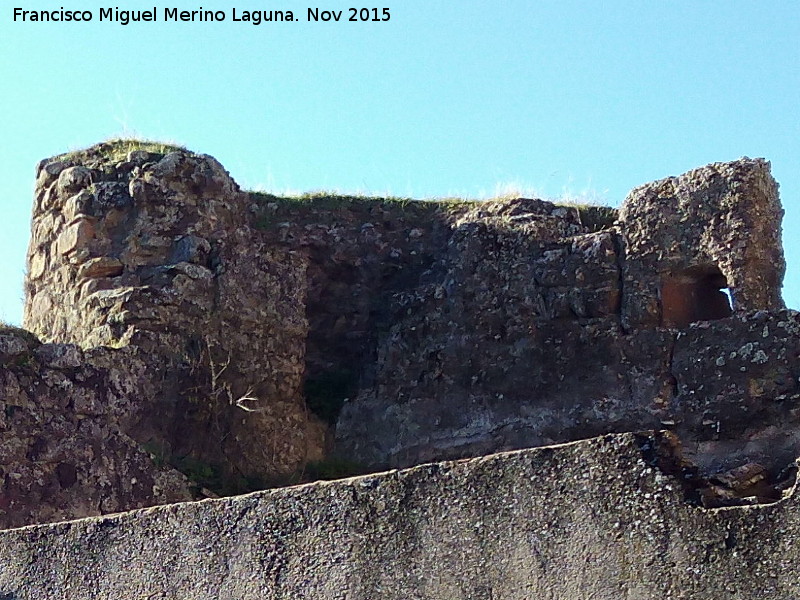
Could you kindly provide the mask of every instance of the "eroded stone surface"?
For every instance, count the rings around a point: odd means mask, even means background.
[[[641,449],[651,438],[624,433],[565,445],[496,455],[453,463],[441,463],[337,482],[319,483],[221,500],[173,505],[124,514],[0,533],[0,594],[23,600],[161,597],[178,600],[185,598],[235,598],[245,600],[289,598],[409,599],[548,598],[552,600],[642,598],[701,600],[710,597],[779,600],[800,596],[800,563],[796,541],[800,528],[797,494],[789,491],[781,501],[768,505],[708,510],[685,504],[680,482],[649,463]]]
[[[345,461],[345,470],[364,470],[469,456],[645,428],[670,428],[683,442],[683,460],[691,461],[700,478],[716,477],[720,489],[748,464],[773,486],[800,449],[798,395],[794,366],[800,329],[796,313],[783,311],[779,293],[783,269],[777,189],[765,161],[748,159],[711,165],[633,190],[618,215],[611,209],[560,206],[525,197],[477,204],[326,197],[291,199],[242,192],[215,158],[184,151],[114,153],[102,146],[45,161],[39,166],[27,281],[26,326],[52,345],[33,353],[54,369],[91,367],[120,391],[106,399],[120,434],[215,492],[227,494],[314,477],[325,461]],[[12,359],[28,350],[0,336],[0,351]]]
[[[26,324],[48,341],[74,343],[86,348],[104,345],[137,347],[145,364],[135,385],[142,391],[135,412],[127,417],[127,433],[143,444],[158,447],[173,464],[190,465],[187,471],[206,473],[203,478],[224,487],[248,489],[301,470],[306,462],[323,457],[325,427],[308,412],[302,399],[304,343],[306,335],[304,257],[260,244],[247,221],[247,198],[214,158],[179,151],[160,156],[144,152],[116,164],[103,154],[90,152],[57,163],[81,161],[85,164],[59,170],[42,164],[34,220]],[[39,256],[50,256],[48,270],[38,266]]]
[[[105,513],[202,497],[192,482],[148,453],[121,430],[119,416],[129,414],[137,401],[134,379],[130,373],[118,374],[119,379],[94,363],[101,353],[118,354],[111,359],[130,364],[132,358],[122,353],[99,348],[86,356],[75,345],[41,344],[20,330],[4,329],[0,340],[15,340],[17,344],[0,344],[0,513],[0,528],[5,528]]]
[[[671,177],[636,188],[627,197],[620,210],[620,219],[625,243],[626,259],[624,271],[625,300],[622,316],[626,327],[652,326],[662,322],[663,307],[659,300],[660,286],[665,276],[691,273],[691,269],[705,268],[718,269],[730,290],[735,310],[748,311],[781,309],[784,305],[780,293],[785,266],[781,241],[781,221],[783,213],[778,196],[777,184],[771,176],[768,163],[762,159],[744,159],[728,163],[716,163],[696,169],[678,177]]]
[[[730,468],[738,461],[763,460],[779,471],[800,449],[796,435],[797,401],[792,349],[797,341],[794,313],[772,312],[782,306],[779,290],[783,272],[779,202],[765,161],[744,159],[735,163],[712,165],[632,191],[622,208],[619,224],[594,233],[586,230],[570,209],[523,200],[482,205],[455,220],[446,248],[413,290],[394,296],[395,315],[389,332],[379,340],[374,383],[362,387],[354,401],[347,403],[337,426],[338,450],[374,465],[406,466],[444,457],[472,456],[496,450],[560,442],[609,432],[665,427],[679,432],[686,444],[703,448],[693,455],[706,470]],[[750,363],[718,361],[742,348],[754,347]],[[735,306],[722,310],[719,303],[728,301],[721,288],[729,287]],[[688,273],[681,287],[665,289],[680,274]],[[764,234],[755,241],[744,232],[751,226]]]

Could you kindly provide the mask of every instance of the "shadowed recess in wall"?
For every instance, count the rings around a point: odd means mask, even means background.
[[[684,328],[693,322],[715,320],[728,317],[732,314],[727,279],[716,265],[701,265],[663,276],[661,285],[662,303],[662,326]]]
[[[358,375],[347,369],[322,372],[318,376],[306,378],[304,389],[307,405],[313,413],[329,424],[335,424],[346,398],[357,392],[358,386]]]

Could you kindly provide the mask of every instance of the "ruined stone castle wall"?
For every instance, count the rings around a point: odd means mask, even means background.
[[[302,400],[305,340],[308,328],[305,311],[305,257],[259,244],[247,224],[248,200],[214,158],[187,153],[155,154],[138,150],[112,160],[102,146],[81,154],[57,158],[40,164],[27,281],[26,326],[46,340],[79,344],[84,347],[133,345],[150,355],[149,378],[159,382],[151,397],[142,396],[138,422],[130,423],[130,431],[140,442],[157,444],[166,455],[199,461],[222,471],[225,478],[253,478],[290,473],[323,453],[324,427],[309,416]]]
[[[761,315],[751,324],[747,311],[780,309],[780,287],[784,266],[780,240],[781,207],[765,161],[744,159],[735,163],[717,164],[633,190],[621,208],[619,223],[589,232],[574,212],[542,202],[518,200],[480,205],[457,220],[445,253],[432,270],[427,283],[396,299],[402,307],[389,335],[380,341],[376,385],[363,388],[354,402],[347,403],[337,427],[338,449],[374,465],[407,466],[444,457],[458,457],[582,438],[607,432],[666,427],[681,432],[688,446],[699,444],[711,453],[702,462],[720,468],[727,459],[747,462],[733,441],[724,451],[719,439],[735,440],[751,448],[750,458],[764,460],[764,446],[793,447],[781,460],[798,448],[792,431],[798,399],[792,358],[797,339],[794,315]],[[714,358],[691,366],[683,348],[694,348],[713,337]],[[733,308],[722,290],[727,288],[735,300]],[[764,433],[775,423],[782,423],[774,434]],[[752,229],[762,233],[757,240],[746,234]],[[754,436],[765,436],[760,443],[749,443]]]
[[[680,290],[679,295],[685,298],[692,295],[705,278],[717,278],[718,286],[711,285],[699,301],[714,302],[709,296],[721,287],[729,289],[734,309],[742,312],[779,309],[784,307],[780,292],[785,266],[781,242],[781,221],[783,213],[779,200],[777,184],[770,175],[768,163],[761,159],[743,159],[730,163],[717,163],[693,170],[683,175],[647,184],[633,190],[620,208],[620,221],[625,247],[623,322],[627,328],[662,325],[682,327],[692,321],[706,320],[702,307],[697,305],[679,322],[665,322],[664,289],[673,280],[687,279],[695,285]]]
[[[536,199],[510,199],[483,203],[427,202],[323,196],[294,199],[242,192],[214,158],[181,150],[118,152],[114,144],[104,144],[39,164],[28,269],[25,325],[45,341],[76,344],[87,350],[106,345],[137,354],[129,370],[138,397],[114,417],[122,432],[153,455],[185,473],[200,486],[224,495],[312,478],[322,462],[343,462],[351,472],[470,456],[646,428],[670,428],[685,442],[684,455],[705,477],[752,464],[773,489],[800,446],[794,432],[800,411],[794,362],[798,336],[796,314],[778,312],[783,268],[777,188],[763,159],[716,164],[634,190],[619,211],[556,205]]]
[[[146,366],[135,349],[117,350],[98,347],[85,352],[73,344],[42,344],[30,334],[14,328],[0,328],[0,463],[0,528],[16,527],[192,499],[202,496],[196,484],[149,452],[126,433],[125,420],[139,410],[141,370]]]

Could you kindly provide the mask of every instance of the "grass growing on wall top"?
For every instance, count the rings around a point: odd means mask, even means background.
[[[86,148],[72,151],[56,156],[61,160],[73,160],[82,162],[93,159],[99,159],[114,162],[123,162],[131,151],[143,151],[162,156],[172,152],[181,151],[188,151],[185,147],[174,144],[135,138],[114,138]]]
[[[570,201],[555,201],[554,204],[561,206],[572,207],[577,209],[581,219],[581,223],[588,228],[590,232],[597,232],[612,227],[618,218],[618,210],[612,207],[590,204],[575,203]]]
[[[376,209],[401,210],[421,217],[435,213],[459,213],[486,201],[494,201],[524,197],[524,193],[510,193],[486,200],[478,200],[459,197],[424,199],[412,199],[407,197],[355,195],[332,192],[315,192],[292,196],[282,196],[262,191],[249,191],[249,196],[261,209],[260,227],[267,229],[283,215],[297,215],[296,211],[308,210],[317,213],[329,212],[370,213]],[[191,152],[185,147],[174,143],[131,137],[110,139],[83,149],[74,150],[58,155],[53,159],[77,163],[112,162],[124,162],[132,151],[145,151],[159,158],[172,152]],[[583,224],[591,231],[598,231],[612,226],[617,217],[617,209],[590,203],[581,203],[566,199],[549,199],[554,205],[574,207],[578,210]]]
[[[402,197],[359,196],[322,192],[309,193],[296,196],[280,196],[265,192],[249,192],[250,198],[260,207],[260,216],[256,225],[261,229],[270,229],[285,220],[309,218],[318,223],[347,214],[376,220],[381,218],[384,210],[409,216],[422,218],[438,213],[448,213],[467,210],[471,206],[479,202],[459,199],[419,200]]]
[[[487,200],[473,200],[462,198],[450,198],[418,200],[402,197],[386,197],[343,195],[334,193],[318,192],[294,196],[281,196],[270,193],[251,191],[250,196],[260,208],[262,212],[258,224],[260,228],[269,229],[284,217],[297,216],[298,212],[313,212],[318,216],[322,213],[339,213],[346,212],[367,214],[377,209],[400,210],[407,214],[428,215],[435,213],[458,213],[485,202],[516,198],[517,196],[500,197]],[[578,211],[582,223],[591,232],[599,231],[611,227],[617,219],[618,209],[606,206],[557,199],[549,201],[556,205],[574,208]]]
[[[371,208],[383,205],[389,208],[421,206],[426,207],[430,210],[444,207],[453,208],[471,205],[481,201],[452,198],[426,200],[419,200],[406,197],[353,195],[339,194],[331,192],[317,192],[307,193],[295,196],[279,196],[268,192],[250,191],[250,195],[253,200],[263,204],[275,203],[279,208],[283,207],[312,206],[324,210],[357,209]]]
[[[269,229],[284,216],[297,216],[306,212],[316,214],[342,212],[380,217],[376,210],[383,209],[392,211],[401,210],[407,215],[422,217],[436,213],[445,215],[460,213],[486,201],[495,201],[523,197],[524,193],[511,193],[486,200],[478,200],[463,198],[441,198],[417,200],[406,197],[353,195],[333,192],[316,192],[293,196],[281,196],[266,192],[250,191],[249,196],[260,208],[261,215],[257,223],[260,228]],[[157,141],[134,137],[110,139],[83,149],[75,150],[53,157],[57,160],[81,163],[96,167],[100,163],[117,163],[125,161],[130,153],[136,151],[145,151],[159,158],[172,152],[191,152],[183,146],[168,142]],[[565,199],[549,199],[554,205],[574,207],[578,210],[583,224],[592,232],[608,228],[617,220],[617,209],[590,203],[580,203]]]

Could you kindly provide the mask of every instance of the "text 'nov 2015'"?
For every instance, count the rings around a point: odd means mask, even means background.
[[[175,7],[154,7],[150,9],[128,9],[117,7],[100,8],[95,10],[85,10],[64,8],[45,10],[30,10],[19,7],[13,8],[13,21],[29,23],[72,23],[93,21],[123,25],[135,23],[208,23],[229,22],[259,25],[267,23],[282,22],[334,23],[341,22],[388,22],[391,18],[391,10],[387,8],[346,8],[338,9],[308,8],[304,11],[292,10],[253,10],[234,8],[222,10],[213,10],[200,7],[193,10],[186,10]]]

